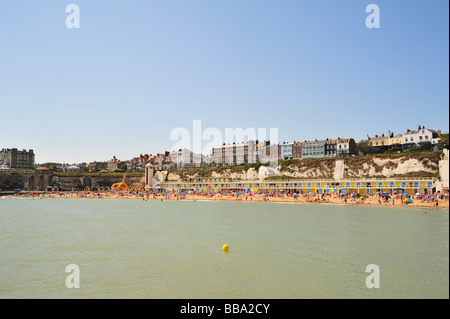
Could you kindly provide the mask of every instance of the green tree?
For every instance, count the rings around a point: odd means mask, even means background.
[[[361,154],[366,155],[374,152],[374,148],[373,148],[368,140],[361,140],[360,142],[356,144],[356,149],[358,153],[363,153]]]
[[[422,144],[420,148],[422,149],[420,150],[425,150],[430,151],[434,148],[433,147],[432,143],[428,141],[428,142]]]
[[[444,148],[449,149],[449,133],[445,133],[447,134],[442,134],[440,140],[439,140],[437,145],[439,149],[443,149]]]

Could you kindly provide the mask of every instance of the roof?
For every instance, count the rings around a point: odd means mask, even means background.
[[[404,135],[418,134],[420,132],[417,130],[410,130],[410,131],[405,133]],[[423,128],[420,130],[426,130],[436,134],[438,133],[434,130],[427,128]]]
[[[313,143],[325,143],[328,141],[324,140],[315,140],[313,141],[306,141],[302,144]]]
[[[369,137],[369,140],[383,140],[391,138],[388,136],[377,136],[375,137]]]
[[[38,171],[50,171],[50,169],[46,167],[42,166],[35,169]]]

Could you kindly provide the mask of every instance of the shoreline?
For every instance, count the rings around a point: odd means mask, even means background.
[[[258,195],[248,196],[246,200],[245,197],[238,197],[226,195],[209,197],[198,195],[189,195],[184,198],[178,198],[172,195],[170,197],[162,195],[146,197],[138,195],[130,195],[108,194],[102,193],[102,196],[97,196],[96,193],[82,194],[65,194],[61,195],[52,193],[39,196],[2,196],[0,199],[53,199],[87,199],[106,200],[110,199],[129,200],[152,201],[168,201],[209,202],[267,203],[286,204],[303,204],[337,206],[356,207],[404,208],[430,209],[437,210],[449,210],[449,199],[440,199],[438,208],[431,202],[424,203],[419,200],[415,200],[409,204],[403,204],[400,199],[395,200],[395,204],[383,202],[380,204],[374,196],[363,201],[352,199],[348,199],[347,203],[342,199],[335,197],[331,197],[324,200],[319,200],[316,198],[312,199],[305,197],[300,197],[297,199],[290,197],[271,197],[266,201],[263,196]]]

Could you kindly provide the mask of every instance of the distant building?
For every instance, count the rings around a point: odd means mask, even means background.
[[[302,157],[302,148],[303,144],[302,142],[298,142],[294,141],[292,151],[292,155],[293,159],[301,159]]]
[[[194,154],[194,165],[195,167],[199,167],[210,166],[211,164],[211,156],[207,155],[199,154]]]
[[[184,148],[177,151],[171,151],[169,155],[173,164],[173,168],[180,169],[188,167],[192,167],[194,164],[194,156],[193,152],[185,148]]]
[[[173,164],[171,159],[170,152],[167,152],[167,151],[163,154],[157,154],[152,163],[155,167],[155,169],[160,170],[170,170],[174,168],[174,164]]]
[[[332,139],[309,141],[305,141],[302,145],[302,159],[323,158],[328,158],[350,156],[356,154],[356,143],[354,139],[350,138],[343,139],[344,138]]]
[[[353,138],[349,138],[343,139],[339,138],[338,140],[337,147],[337,157],[350,156],[355,155],[357,154],[356,143],[354,139]]]
[[[369,137],[369,135],[367,135],[367,140],[372,147],[377,151],[385,151],[389,149],[394,147],[398,147],[401,148],[403,143],[403,138],[401,134],[395,135],[394,136],[394,132],[388,131],[388,134],[385,136],[384,132],[381,136],[375,135],[375,137]]]
[[[95,172],[100,172],[101,170],[105,170],[107,167],[107,163],[105,162],[100,162],[94,161],[96,162],[92,162],[87,165],[87,169],[90,171]]]
[[[127,170],[130,171],[143,171],[145,170],[145,166],[151,159],[153,164],[155,156],[146,154],[144,155],[141,154],[140,156],[132,158],[131,160],[127,162]]]
[[[65,170],[66,172],[70,172],[74,173],[77,172],[81,172],[82,170],[79,166],[73,165],[66,167]]]
[[[303,143],[302,150],[302,158],[305,159],[324,158],[325,156],[325,147],[328,141],[324,140],[320,140],[322,141],[314,140],[316,141],[306,141]]]
[[[293,149],[294,143],[291,143],[283,142],[283,144],[280,144],[279,147],[279,159],[283,160],[293,158]]]
[[[273,144],[272,145],[270,141],[265,141],[257,144],[257,160],[261,163],[275,162],[276,161],[280,158],[280,149],[278,144]]]
[[[174,164],[171,159],[170,154],[170,152],[166,152],[166,155],[162,163],[162,169],[165,170],[173,170],[174,168]]]
[[[340,138],[336,139],[332,139],[328,140],[327,141],[325,148],[325,157],[342,157],[347,156],[356,155],[357,151],[356,150],[356,143],[354,139],[350,138]]]
[[[59,163],[48,162],[40,165],[39,164],[40,168],[42,166],[49,168],[51,171],[58,172],[62,172],[63,170],[63,164]]]
[[[33,150],[25,151],[27,150],[21,150],[21,151],[16,148],[8,149],[4,148],[0,153],[0,165],[3,165],[7,159],[11,169],[23,170],[27,170],[34,169],[35,161],[35,155]]]
[[[433,145],[437,144],[441,135],[441,131],[436,131],[419,126],[417,131],[412,131],[408,129],[406,133],[403,136],[403,149],[408,149],[416,147],[420,147],[424,144],[428,142]]]
[[[119,160],[114,156],[111,160],[107,161],[107,170],[110,171],[118,170],[121,163],[121,161]]]
[[[238,165],[250,163],[256,163],[257,159],[257,151],[256,153],[257,145],[253,139],[249,141],[244,143],[240,143],[224,144],[213,148],[211,158],[211,164],[215,166],[225,166]]]
[[[222,166],[225,161],[224,155],[225,157],[224,148],[222,147],[217,146],[212,149],[211,161],[211,165],[214,166]]]
[[[333,140],[327,139],[325,145],[325,156],[323,156],[327,158],[332,157],[337,157],[337,140]]]

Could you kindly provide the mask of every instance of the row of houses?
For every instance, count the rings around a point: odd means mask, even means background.
[[[324,140],[284,142],[279,144],[273,144],[269,141],[257,141],[250,140],[244,143],[240,143],[224,144],[213,148],[211,158],[210,166],[228,166],[245,164],[250,163],[265,163],[279,160],[294,159],[311,159],[353,156],[357,155],[357,144],[353,138],[344,138],[330,139],[328,138]],[[371,137],[367,136],[368,144],[373,147],[375,151],[385,151],[396,146],[401,150],[407,150],[413,148],[420,147],[427,143],[433,146],[437,145],[442,135],[440,130],[436,131],[420,125],[417,130],[407,130],[405,134],[394,135],[390,130],[387,135]]]
[[[331,139],[299,142],[297,141],[291,142],[285,142],[278,144],[273,144],[269,141],[260,142],[251,140],[244,143],[223,144],[223,145],[214,147],[212,151],[211,161],[213,166],[234,165],[238,165],[250,163],[262,163],[271,162],[279,160],[294,159],[328,158],[335,157],[349,156],[356,155],[356,143],[354,139],[350,138]]]
[[[164,154],[150,155],[147,154],[132,158],[131,160],[127,162],[127,170],[132,171],[144,171],[147,164],[150,163],[160,170],[169,170],[173,169],[173,164],[171,160],[169,152],[162,153]]]
[[[167,151],[163,153],[155,155],[147,154],[138,156],[133,158],[127,162],[127,171],[144,171],[146,165],[150,163],[152,165],[158,170],[172,170],[193,167],[210,166],[211,162],[211,157],[207,155],[197,154],[185,148],[174,151]]]
[[[264,163],[290,159],[311,159],[344,157],[357,155],[356,141],[352,138],[339,138],[333,139],[328,138],[323,140],[285,142],[276,144],[269,141],[250,140],[246,142],[225,144],[213,147],[211,155],[196,154],[186,148],[155,155],[140,155],[127,162],[127,171],[144,171],[147,164],[151,163],[157,170],[169,170],[203,166],[230,166],[255,163]],[[367,140],[371,146],[381,151],[397,146],[404,150],[414,147],[420,147],[423,143],[430,142],[434,145],[438,143],[442,133],[420,126],[416,132],[408,129],[405,134],[394,135],[390,130],[387,135],[371,137],[367,136]],[[121,163],[114,158],[108,164],[107,170],[118,169]],[[117,167],[111,166],[111,162],[117,163]]]
[[[395,135],[394,132],[388,131],[387,135],[383,134],[381,136],[375,135],[375,137],[371,137],[367,134],[367,140],[370,146],[374,147],[377,151],[384,151],[390,148],[396,147],[400,149],[405,150],[413,148],[420,147],[426,143],[430,143],[432,146],[436,146],[441,138],[442,134],[440,130],[436,131],[419,125],[417,130],[413,130],[407,129],[406,134],[399,134]]]
[[[39,171],[43,172],[47,171],[60,172],[67,172],[69,173],[84,172],[88,170],[88,164],[86,163],[69,164],[65,163],[60,163],[46,162],[48,163],[38,164],[36,170]]]
[[[186,148],[154,155],[142,154],[127,161],[121,161],[114,156],[111,160],[104,162],[97,162],[74,164],[45,163],[39,166],[41,170],[72,172],[109,172],[121,170],[136,171],[144,171],[146,165],[150,163],[158,170],[169,170],[203,166],[229,166],[256,163],[264,163],[290,159],[309,159],[353,156],[357,154],[356,141],[352,138],[344,138],[330,139],[321,140],[285,142],[277,144],[266,141],[251,140],[241,143],[224,144],[214,147],[211,155],[197,154]],[[394,148],[404,150],[423,146],[426,142],[436,147],[442,135],[440,130],[436,131],[419,125],[417,130],[407,130],[405,134],[395,134],[390,131],[385,135],[371,137],[367,134],[367,143],[376,151],[383,151]],[[21,150],[14,149],[3,149],[0,153],[0,171],[9,171],[13,169],[35,169],[34,161],[35,157],[33,150]]]

